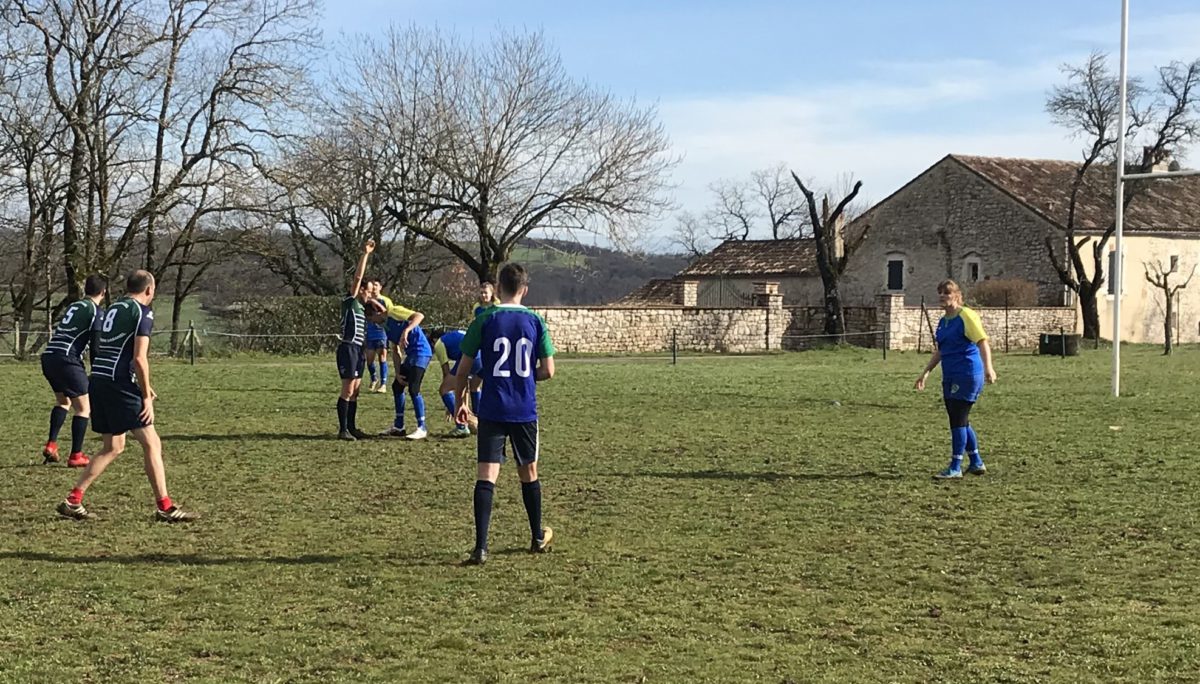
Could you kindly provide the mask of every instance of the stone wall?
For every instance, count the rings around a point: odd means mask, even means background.
[[[807,349],[820,345],[824,326],[824,311],[817,307],[781,307],[778,291],[768,286],[756,294],[766,306],[739,308],[717,308],[672,306],[654,307],[544,307],[535,309],[547,321],[556,349],[565,353],[612,354],[661,353],[671,351],[673,337],[679,351],[738,353]],[[931,350],[930,326],[935,327],[941,311],[930,308],[927,321],[920,308],[905,306],[902,295],[880,296],[877,307],[848,307],[845,311],[849,343],[870,348],[886,345],[893,350]],[[1075,313],[1071,307],[1046,307],[1019,309],[978,309],[996,351],[1035,348],[1042,332],[1075,331]]]
[[[994,351],[1030,349],[1038,346],[1040,334],[1048,332],[1058,333],[1061,329],[1068,333],[1076,333],[1076,315],[1073,307],[1037,307],[1033,308],[976,308]],[[899,350],[932,350],[932,333],[943,313],[937,308],[923,310],[919,307],[904,306],[902,295],[880,296],[879,319],[886,332],[888,348]]]

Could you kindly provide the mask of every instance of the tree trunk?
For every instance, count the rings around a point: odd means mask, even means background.
[[[171,329],[169,347],[169,352],[172,357],[179,356],[181,339],[179,334],[181,314],[184,302],[188,294],[185,290],[185,286],[183,282],[183,264],[176,267],[176,274],[174,286],[171,321]]]
[[[1164,326],[1164,355],[1170,355],[1172,352],[1172,332],[1173,310],[1173,296],[1170,292],[1166,292],[1166,300]]]
[[[824,330],[826,335],[832,336],[832,342],[839,345],[844,343],[845,328],[844,311],[840,297],[840,292],[836,278],[825,286],[824,310],[825,320]]]
[[[1082,287],[1077,292],[1079,305],[1083,321],[1083,338],[1093,340],[1100,339],[1100,324],[1096,293],[1088,288]]]

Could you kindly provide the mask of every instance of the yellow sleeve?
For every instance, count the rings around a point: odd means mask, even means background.
[[[388,316],[393,319],[399,321],[404,321],[408,319],[416,313],[415,311],[388,301],[386,304]]]
[[[434,354],[434,358],[437,364],[449,364],[449,359],[443,340],[440,339],[435,343],[433,352]]]
[[[971,309],[965,307],[959,312],[963,319],[965,336],[972,342],[977,344],[980,342],[988,339],[983,327],[978,313]]]

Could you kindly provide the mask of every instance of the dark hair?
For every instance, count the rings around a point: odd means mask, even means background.
[[[85,281],[84,290],[86,296],[97,296],[104,292],[107,288],[107,280],[103,276],[96,274],[88,276]]]
[[[379,277],[375,276],[371,276],[364,279],[363,282],[365,284],[374,283],[378,283],[382,286],[382,281]]]
[[[137,270],[130,273],[126,279],[126,290],[128,294],[140,294],[146,291],[149,286],[154,283],[154,278],[152,274],[145,270]]]
[[[498,278],[500,290],[506,294],[514,295],[523,287],[527,286],[529,282],[528,274],[524,267],[517,263],[509,263],[501,269]]]

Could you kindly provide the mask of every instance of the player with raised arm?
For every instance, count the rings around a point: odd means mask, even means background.
[[[44,463],[59,462],[57,438],[71,408],[74,412],[71,425],[72,446],[67,462],[68,467],[85,467],[89,461],[82,451],[90,416],[89,383],[82,356],[93,336],[93,328],[101,311],[99,307],[107,292],[107,280],[99,275],[89,275],[85,281],[84,288],[85,297],[67,307],[41,355],[42,371],[56,397],[56,404],[51,411],[49,435],[42,452]]]
[[[366,314],[365,305],[372,301],[370,290],[363,281],[369,256],[376,246],[372,239],[365,243],[347,294],[341,304],[341,338],[336,354],[337,364],[342,384],[337,406],[339,426],[338,438],[347,441],[368,438],[366,434],[359,430],[356,425],[357,405],[364,363],[363,347],[365,342]]]
[[[189,522],[199,517],[181,509],[171,501],[167,489],[161,442],[154,426],[156,394],[151,386],[148,354],[154,317],[150,306],[155,294],[155,280],[148,271],[137,270],[126,278],[126,296],[111,305],[106,311],[96,333],[95,352],[90,379],[93,429],[103,436],[103,449],[91,459],[65,500],[56,509],[64,517],[82,520],[92,517],[82,504],[85,492],[111,463],[124,451],[127,432],[142,445],[145,470],[157,503],[156,520],[170,523]]]
[[[506,455],[506,443],[511,444],[522,487],[522,496],[531,530],[530,553],[543,553],[550,549],[554,536],[551,528],[542,526],[542,494],[538,477],[539,433],[535,382],[552,379],[554,372],[554,350],[546,324],[541,317],[520,304],[528,291],[528,277],[524,268],[514,263],[504,267],[499,275],[500,304],[481,312],[471,324],[460,344],[461,353],[469,358],[481,353],[484,379],[483,396],[478,416],[477,471],[473,500],[476,540],[465,564],[480,565],[488,560],[488,534],[495,484]],[[457,422],[465,424],[470,417],[467,396],[471,365],[460,364],[456,374]]]

